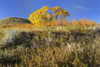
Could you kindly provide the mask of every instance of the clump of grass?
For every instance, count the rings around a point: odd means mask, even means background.
[[[14,40],[17,35],[18,37],[18,32],[15,30],[12,31],[8,30],[3,33],[3,37],[1,41],[2,41],[2,45],[4,43],[5,44],[10,43]]]

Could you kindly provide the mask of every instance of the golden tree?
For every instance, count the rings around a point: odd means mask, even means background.
[[[38,26],[40,25],[44,25],[45,23],[50,21],[51,17],[52,17],[51,14],[50,15],[47,11],[51,8],[47,7],[49,6],[45,6],[40,9],[36,11],[30,15],[29,19],[31,22],[32,23]]]
[[[70,16],[67,10],[63,9],[60,7],[53,7],[51,8],[52,12],[55,12],[53,14],[55,18],[55,20],[57,20],[59,15],[62,15],[61,20],[66,19],[66,16]]]
[[[60,14],[61,16],[61,11],[64,10],[60,7],[53,7],[51,8],[52,12],[55,12],[53,14],[55,18],[56,21],[58,17]]]
[[[47,22],[55,21],[53,20],[58,20],[58,16],[61,15],[62,15],[61,20],[65,19],[67,15],[68,17],[69,15],[69,14],[67,10],[63,9],[60,7],[55,7],[51,8],[52,12],[54,13],[52,14],[48,13],[48,12],[50,9],[48,6],[45,6],[40,9],[36,11],[30,15],[29,19],[31,22],[32,23],[36,25],[37,26],[42,26],[40,25],[44,26]]]
[[[62,12],[62,19],[61,17],[62,20],[67,18],[66,17],[66,16],[70,16],[70,15],[67,10],[64,9]]]

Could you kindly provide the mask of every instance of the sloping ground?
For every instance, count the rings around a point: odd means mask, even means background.
[[[0,20],[0,25],[8,25],[21,24],[30,24],[32,23],[28,20],[23,18],[13,17],[10,17]]]
[[[87,67],[99,67],[100,65],[100,60],[97,59],[100,59],[100,29],[98,28],[96,28],[92,29],[92,28],[88,30],[84,30],[76,29],[65,32],[63,31],[48,31],[50,30],[44,31],[32,31],[28,32],[22,31],[18,31],[14,29],[12,30],[6,30],[6,31],[1,39],[1,43],[2,43],[0,47],[1,54],[0,55],[0,61],[1,67],[9,65],[13,67],[16,65],[16,66],[21,67],[19,66],[28,67],[27,65],[30,65],[30,67],[53,67],[54,64],[54,67],[66,67],[66,64],[69,67],[82,67],[80,66]],[[25,29],[26,31],[26,28]]]
[[[35,30],[35,28],[33,29],[34,30],[25,28],[25,30],[23,30],[20,28],[22,30],[17,29],[19,30],[14,29],[12,30],[7,30],[3,33],[1,33],[1,37],[0,38],[2,42],[3,43],[10,44],[11,47],[11,44],[15,46],[24,44],[25,47],[25,44],[33,45],[31,44],[33,43],[37,44],[40,45],[38,44],[43,45],[41,44],[48,45],[46,44],[53,45],[58,45],[62,43],[66,44],[66,42],[71,43],[73,42],[78,43],[92,44],[94,40],[94,39],[99,38],[100,38],[100,27],[96,27],[86,30],[76,29],[68,31],[61,31],[55,30],[53,32],[53,28],[52,31],[48,29],[49,30],[44,30],[44,27],[43,30],[40,28],[39,28]],[[63,28],[61,29],[63,30]],[[26,31],[27,29],[28,31]],[[28,30],[32,30],[30,31]],[[38,30],[39,29],[41,30]]]
[[[100,37],[100,29],[94,29],[92,30],[93,29],[85,31],[83,30],[70,30],[69,32],[57,31],[48,31],[50,32],[46,31],[32,31],[28,32],[22,31],[18,32],[14,30],[12,31],[6,31],[6,33],[4,35],[3,40],[5,41],[2,41],[3,43],[6,42],[7,45],[4,45],[8,47],[9,45],[9,47],[14,46],[16,46],[24,44],[23,46],[28,46],[26,45],[30,46],[43,45],[57,45],[57,46],[61,44],[62,43],[66,44],[67,43],[74,43],[72,42],[77,43],[92,44],[94,40],[95,39]]]

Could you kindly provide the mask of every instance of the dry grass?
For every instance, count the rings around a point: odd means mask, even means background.
[[[66,22],[61,22],[63,23],[57,22],[55,22],[51,24],[53,25],[49,25],[47,22],[47,26],[43,27],[35,27],[34,25],[28,24],[21,24],[15,25],[1,26],[0,29],[1,32],[0,37],[0,67],[99,67],[100,65],[100,33],[99,31],[100,29],[95,25],[92,26],[90,23],[90,26],[86,25],[86,24],[81,26],[79,25],[72,25],[72,23]],[[99,25],[98,26],[99,28]],[[94,28],[96,29],[93,29]]]

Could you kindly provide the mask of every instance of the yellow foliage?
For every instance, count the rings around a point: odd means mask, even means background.
[[[37,25],[38,26],[42,25],[49,21],[50,21],[50,20],[52,16],[47,12],[50,8],[48,6],[44,6],[44,7],[36,11],[30,15],[29,19],[32,23]]]
[[[67,15],[68,17],[69,15],[69,14],[67,10],[63,9],[60,7],[53,7],[51,8],[52,12],[54,12],[53,15],[49,13],[48,12],[49,8],[50,9],[48,6],[45,6],[40,9],[36,11],[30,15],[29,19],[31,22],[32,23],[36,25],[37,26],[45,26],[46,23],[50,22],[54,22],[54,21],[59,19],[57,17],[60,15],[62,15],[61,20],[65,19]]]
[[[51,8],[52,12],[54,12],[53,16],[54,15],[55,16],[55,20],[57,20],[58,16],[61,15],[62,15],[61,20],[65,19],[67,17],[65,16],[70,16],[67,10],[63,9],[60,7],[53,7]]]
[[[77,25],[86,26],[90,26],[93,25],[91,26],[96,25],[98,24],[94,21],[92,20],[82,19],[78,21],[74,20],[72,21],[72,25]]]
[[[80,22],[80,24],[85,26],[85,25],[89,26],[90,25],[96,25],[97,23],[95,21],[91,20],[82,19],[78,21]]]
[[[74,19],[72,22],[72,25],[80,25],[80,23]]]
[[[53,14],[47,12],[51,9],[50,8],[51,7],[45,6],[40,9],[36,11],[30,15],[29,20],[32,21],[30,22],[34,24],[34,27],[38,27],[43,26],[41,27],[48,26],[59,26],[72,25],[78,25],[78,26],[82,25],[83,26],[96,25],[96,22],[95,22],[91,20],[82,19],[77,21],[75,20],[71,21],[73,22],[71,24],[70,22],[65,20],[66,18],[66,16],[70,16],[70,15],[67,10],[63,9],[62,8],[57,6],[58,7],[52,7],[51,10],[52,10]],[[59,20],[58,21],[58,16],[61,16],[61,19]]]

